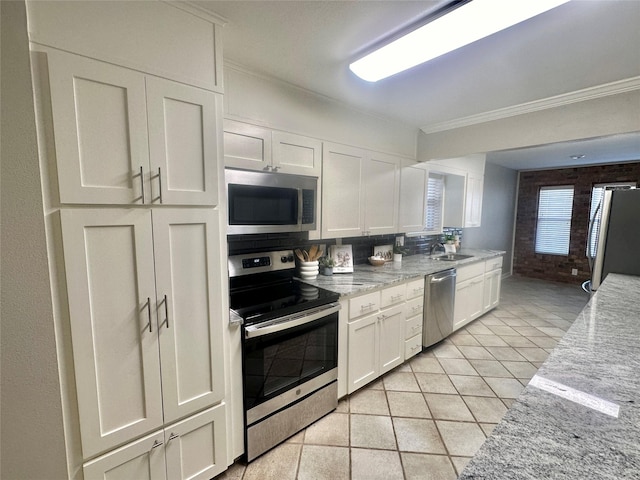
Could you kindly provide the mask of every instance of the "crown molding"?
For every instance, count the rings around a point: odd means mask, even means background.
[[[230,22],[226,18],[212,11],[207,9],[191,0],[161,0],[175,7],[211,22],[223,26]]]
[[[497,120],[508,118],[515,116],[544,110],[623,93],[640,89],[640,76],[575,91],[547,98],[469,116],[423,126],[419,129],[428,134],[435,133]]]

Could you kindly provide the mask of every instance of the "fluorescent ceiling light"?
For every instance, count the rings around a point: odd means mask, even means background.
[[[473,0],[467,3],[369,54],[351,64],[349,68],[363,80],[374,82],[405,70],[464,46],[568,2],[570,0]]]

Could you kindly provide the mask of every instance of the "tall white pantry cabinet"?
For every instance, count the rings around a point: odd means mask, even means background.
[[[45,204],[52,217],[50,235],[56,253],[61,331],[70,333],[61,356],[70,385],[63,386],[68,393],[68,463],[71,477],[90,479],[211,479],[229,466],[226,443],[227,415],[223,328],[228,299],[225,279],[224,204],[222,184],[222,111],[221,58],[216,23],[183,5],[176,6],[163,2],[34,2],[28,4],[40,148],[44,155]]]

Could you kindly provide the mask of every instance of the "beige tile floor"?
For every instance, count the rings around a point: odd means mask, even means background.
[[[471,323],[439,344],[427,350],[340,402],[336,410],[248,465],[237,462],[219,479],[265,480],[412,479],[455,479],[486,438],[588,301],[588,296],[579,287],[511,276],[503,282],[500,306]]]

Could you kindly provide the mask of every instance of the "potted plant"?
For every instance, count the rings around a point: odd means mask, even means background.
[[[402,261],[402,257],[403,255],[408,253],[408,251],[404,246],[398,245],[394,245],[393,250],[393,261],[396,262],[400,262]]]
[[[334,259],[328,256],[324,256],[319,258],[318,262],[319,262],[320,271],[322,275],[329,276],[333,274],[333,268],[335,265]]]

